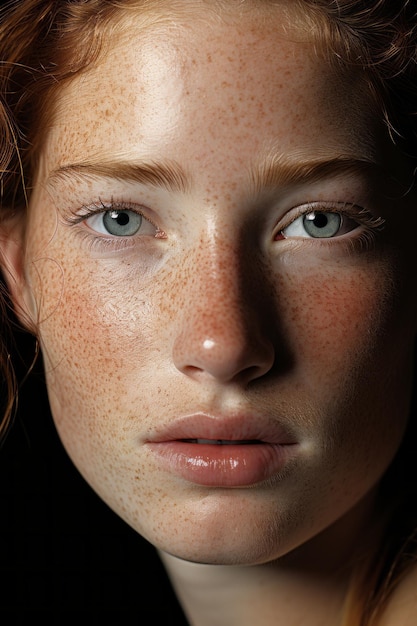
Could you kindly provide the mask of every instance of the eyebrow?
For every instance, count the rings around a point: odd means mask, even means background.
[[[377,176],[387,178],[387,174],[377,162],[367,159],[341,155],[325,159],[316,159],[305,161],[289,160],[279,155],[273,155],[254,169],[251,175],[251,181],[255,190],[259,192],[266,188],[279,188],[290,184],[318,182],[323,179],[343,174],[348,174],[373,177]]]
[[[280,155],[273,155],[251,169],[249,175],[249,180],[255,192],[259,193],[268,188],[279,188],[291,184],[309,183],[318,182],[322,179],[343,174],[381,176],[386,180],[387,176],[382,167],[373,161],[354,157],[341,155],[325,159],[316,159],[305,161],[289,159]],[[114,160],[101,162],[89,161],[64,165],[54,170],[49,174],[48,183],[52,184],[59,179],[101,177],[164,188],[174,192],[185,193],[190,190],[192,181],[180,165],[174,161],[164,162],[135,162]]]
[[[137,162],[133,163],[126,161],[117,161],[101,162],[86,161],[84,162],[64,165],[54,170],[49,174],[48,183],[53,183],[58,180],[62,179],[66,180],[67,177],[84,178],[88,177],[111,178],[117,180],[166,188],[171,191],[184,193],[188,190],[189,184],[188,177],[180,166],[174,162]]]

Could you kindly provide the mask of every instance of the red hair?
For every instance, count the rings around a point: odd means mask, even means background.
[[[5,220],[10,212],[25,209],[31,188],[44,135],[53,111],[55,96],[62,84],[97,60],[105,44],[104,34],[117,24],[123,10],[142,7],[143,11],[161,3],[151,0],[14,0],[6,3],[0,11],[0,151],[1,201],[0,214]],[[292,0],[291,5],[299,11],[300,23],[315,25],[314,43],[318,52],[342,68],[355,67],[363,73],[370,90],[370,102],[386,125],[388,133],[410,164],[410,172],[414,171],[417,158],[417,10],[414,1],[372,0]],[[357,570],[348,603],[344,626],[369,626],[374,625],[394,586],[415,560],[417,549],[414,538],[417,525],[417,511],[410,505],[409,494],[400,489],[410,471],[414,470],[411,443],[417,442],[414,420],[410,420],[410,433],[381,486],[381,510],[389,519],[376,549],[364,556],[363,565]],[[3,370],[7,397],[2,434],[9,422],[16,390],[8,350],[0,344],[0,366]],[[255,6],[261,6],[256,0],[245,0]]]

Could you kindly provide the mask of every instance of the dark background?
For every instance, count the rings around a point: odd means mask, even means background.
[[[162,623],[168,626],[185,626],[186,622],[161,563],[153,547],[136,533],[101,501],[76,470],[63,448],[56,433],[49,410],[43,379],[42,363],[38,361],[33,372],[21,389],[18,410],[10,431],[0,450],[0,625],[5,626],[33,625],[38,619],[43,626],[85,625],[93,626],[105,624],[121,626]],[[23,356],[21,371],[26,368],[33,350],[33,341],[23,334],[18,341],[17,351]]]

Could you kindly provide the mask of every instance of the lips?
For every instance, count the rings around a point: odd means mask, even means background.
[[[209,487],[243,487],[262,482],[279,474],[294,455],[298,447],[295,437],[278,422],[253,415],[211,416],[204,414],[193,414],[173,421],[165,429],[150,436],[145,445],[157,458],[157,462],[162,469],[188,482]]]
[[[248,445],[256,443],[262,443],[257,440],[226,440],[218,439],[214,440],[206,439],[185,439],[184,442],[201,444],[218,445]]]

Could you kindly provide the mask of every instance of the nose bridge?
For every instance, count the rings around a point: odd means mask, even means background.
[[[254,291],[258,276],[253,263],[248,263],[238,237],[233,235],[227,228],[221,233],[208,229],[189,258],[187,287],[182,295],[182,315],[174,347],[174,361],[178,369],[188,374],[205,373],[210,376],[224,381],[238,377],[248,379],[259,376],[271,368],[273,360],[273,345],[265,335],[262,319],[262,311],[258,309]]]
[[[199,293],[199,301],[194,304],[199,310],[198,315],[207,330],[205,332],[202,325],[201,332],[213,333],[213,338],[225,332],[230,337],[230,327],[241,326],[245,320],[241,319],[244,305],[245,291],[241,284],[241,272],[239,256],[236,242],[229,237],[221,237],[216,233],[209,233],[209,241],[200,248],[201,257],[196,259],[193,271],[195,278],[195,294]]]
[[[239,340],[238,335],[245,332],[245,328],[247,324],[247,312],[245,302],[247,295],[247,285],[243,285],[241,252],[238,237],[227,233],[220,234],[213,229],[208,228],[192,261],[190,291],[188,295],[188,321],[193,320],[193,328],[195,332],[205,337],[205,341],[221,341],[223,334],[228,341]],[[246,284],[250,283],[250,277],[246,276]]]

